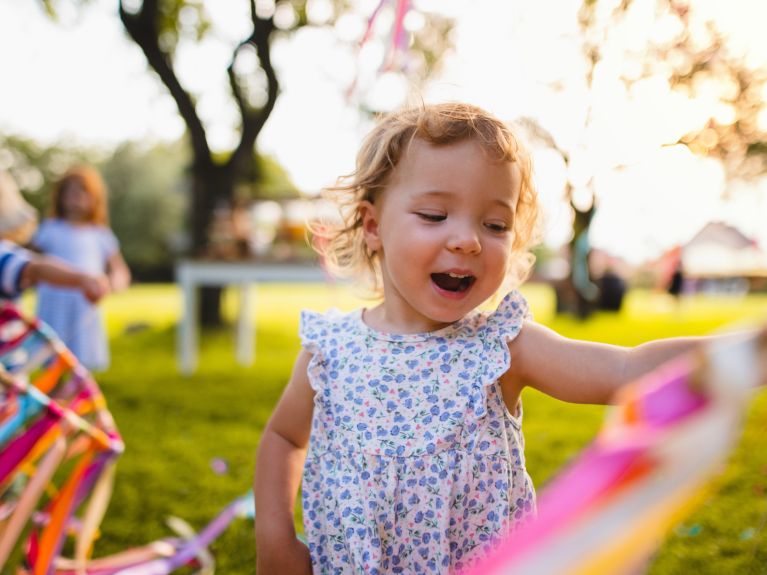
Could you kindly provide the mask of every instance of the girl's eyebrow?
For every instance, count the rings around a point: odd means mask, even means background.
[[[436,189],[432,190],[417,191],[414,195],[418,198],[425,197],[451,197],[456,195],[455,193],[445,190]]]
[[[449,199],[456,196],[458,194],[447,190],[435,189],[433,190],[428,190],[416,192],[414,195],[414,199],[430,198],[430,197],[439,198],[445,198]],[[492,203],[499,206],[514,212],[515,203],[509,199],[498,197],[492,199]]]

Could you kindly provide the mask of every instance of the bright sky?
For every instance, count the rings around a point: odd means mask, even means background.
[[[586,100],[577,45],[574,41],[578,0],[471,0],[440,0],[439,5],[458,21],[456,48],[439,76],[421,93],[427,101],[459,99],[478,104],[507,120],[526,115],[537,118],[567,150],[574,150],[570,174],[575,182],[593,177],[601,200],[592,235],[593,244],[637,262],[690,237],[710,219],[730,221],[767,245],[767,183],[742,190],[731,203],[723,201],[724,179],[718,163],[692,156],[685,149],[657,147],[699,125],[709,102],[694,102],[668,92],[661,81],[653,78],[637,83],[630,93],[604,80],[601,93],[621,104],[599,108],[587,133],[582,130]],[[48,22],[35,1],[0,0],[0,78],[0,131],[51,141],[113,144],[126,140],[176,139],[184,130],[173,101],[148,71],[142,54],[125,36],[116,14],[116,0],[97,0],[81,14],[64,11],[61,24]],[[342,91],[354,73],[355,61],[328,34],[305,31],[274,49],[283,92],[259,142],[261,149],[277,157],[300,188],[313,192],[351,170],[358,143],[368,127],[345,102]],[[223,94],[209,88],[224,85],[221,77],[230,53],[223,43],[243,37],[248,2],[209,2],[214,20],[225,24],[220,42],[182,55],[178,62],[183,83],[200,94],[200,109],[214,146],[227,148],[232,140],[232,119]],[[738,49],[754,61],[767,62],[767,38],[760,26],[767,18],[759,3],[747,0],[729,0],[724,11],[715,0],[697,0],[697,5],[715,15],[722,28],[736,35]],[[536,180],[546,208],[548,242],[560,243],[568,228],[567,215],[560,202],[566,169],[554,153],[536,154]],[[609,60],[627,46],[642,49],[649,28],[640,26],[616,35],[623,44],[606,50],[605,70],[622,63]],[[359,0],[360,10],[372,11],[378,0]],[[552,90],[555,81],[563,88]]]

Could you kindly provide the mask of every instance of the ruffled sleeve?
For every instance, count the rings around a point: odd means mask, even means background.
[[[485,325],[480,328],[479,333],[484,355],[480,377],[473,391],[473,398],[474,412],[477,417],[483,417],[487,412],[487,388],[493,385],[509,369],[511,360],[508,343],[517,337],[522,328],[524,321],[532,318],[527,301],[518,291],[514,290],[505,296],[495,311],[488,315]]]
[[[319,351],[320,343],[328,334],[328,323],[324,315],[317,312],[306,310],[302,310],[300,315],[299,326],[299,335],[302,347],[310,353],[315,354]]]
[[[532,319],[532,315],[529,309],[529,304],[519,291],[515,290],[506,295],[495,311],[490,314],[488,318],[488,328],[507,342],[513,340],[518,334],[525,320]]]
[[[333,362],[337,361],[336,355],[341,331],[339,324],[339,314],[337,310],[331,310],[325,314],[319,313],[313,311],[303,310],[300,315],[299,328],[299,336],[303,348],[312,355],[308,365],[307,372],[312,389],[319,391],[326,387],[330,376],[328,368]]]

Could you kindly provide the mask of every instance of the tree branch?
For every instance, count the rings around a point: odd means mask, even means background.
[[[234,51],[233,57],[228,69],[229,80],[233,96],[242,115],[242,129],[240,141],[229,160],[231,163],[238,164],[252,154],[256,139],[263,128],[273,109],[279,94],[279,82],[271,61],[270,42],[271,35],[275,28],[272,18],[260,18],[257,14],[255,8],[255,2],[251,0],[251,17],[253,24],[253,30],[250,36],[241,42]],[[249,43],[255,47],[261,67],[267,77],[267,100],[261,108],[255,109],[246,101],[238,84],[234,71],[234,62],[239,51]]]
[[[172,66],[171,59],[168,54],[161,49],[158,41],[159,33],[157,28],[158,14],[158,0],[145,0],[140,11],[134,15],[127,11],[122,0],[120,0],[119,7],[120,18],[126,30],[135,43],[140,47],[150,66],[158,75],[175,101],[179,111],[189,131],[196,161],[212,162],[211,154],[204,126],[197,114],[194,102],[191,96],[181,85]]]

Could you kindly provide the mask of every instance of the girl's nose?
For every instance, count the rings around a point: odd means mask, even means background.
[[[454,231],[449,240],[447,246],[450,251],[471,254],[478,254],[481,250],[481,244],[477,233],[473,227],[466,226]]]

